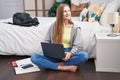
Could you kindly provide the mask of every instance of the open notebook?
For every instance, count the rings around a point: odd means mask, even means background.
[[[36,65],[31,62],[30,58],[26,58],[24,59],[19,60],[15,61],[12,61],[12,66],[14,67],[16,75],[17,74],[21,74],[33,72],[40,71],[40,68]]]

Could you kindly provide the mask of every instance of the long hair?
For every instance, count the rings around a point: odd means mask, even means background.
[[[64,7],[68,6],[69,8],[69,5],[65,4],[60,4],[57,9],[56,19],[54,31],[53,29],[53,42],[57,44],[61,44],[62,42],[63,33],[64,29],[64,19],[63,15]],[[70,18],[69,23],[72,24],[73,24],[72,20]]]

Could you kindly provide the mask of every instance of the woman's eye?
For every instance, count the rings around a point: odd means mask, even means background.
[[[66,11],[66,10],[63,12],[71,12],[71,10]]]
[[[63,11],[66,12],[68,11]]]

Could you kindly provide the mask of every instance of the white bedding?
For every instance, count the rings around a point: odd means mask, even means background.
[[[95,56],[96,52],[96,48],[95,50],[96,42],[95,37],[95,33],[110,33],[111,32],[111,28],[109,27],[105,27],[100,25],[99,22],[95,22],[91,23],[87,22],[80,22],[75,20],[74,23],[80,26],[81,27],[81,31],[83,44],[83,49],[89,53],[89,57],[92,58],[94,58],[96,55]]]
[[[9,19],[0,20],[0,54],[4,55],[8,54],[6,55],[13,55],[11,54],[20,55],[31,55],[33,53],[38,53],[42,52],[42,51],[41,47],[40,42],[43,41],[44,38],[50,26],[55,20],[55,18],[53,17],[38,17],[40,23],[38,27],[33,27],[35,26],[29,27],[22,27],[15,25],[7,24],[3,22],[12,22],[12,20],[11,18]],[[89,53],[90,57],[95,57],[95,38],[94,34],[97,33],[101,33],[110,32],[111,30],[111,28],[104,27],[102,26],[97,22],[92,23],[86,22],[79,22],[77,18],[75,18],[77,17],[73,18],[74,23],[78,25],[80,25],[82,34],[83,47],[85,51],[87,51]]]

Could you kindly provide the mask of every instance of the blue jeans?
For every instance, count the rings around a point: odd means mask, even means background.
[[[65,61],[64,61],[61,59],[55,59],[46,57],[42,54],[32,54],[31,57],[31,61],[39,67],[51,69],[56,70],[58,70],[58,64],[55,63],[59,62],[63,62],[63,64],[67,66],[72,65],[79,65],[86,62],[88,59],[88,53],[83,51],[79,52],[77,52],[74,54],[73,55],[70,59],[71,60]],[[65,53],[66,52],[68,52],[72,49],[68,48],[64,48]]]

